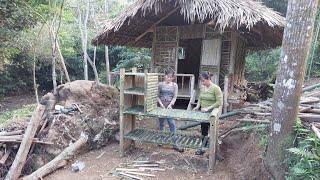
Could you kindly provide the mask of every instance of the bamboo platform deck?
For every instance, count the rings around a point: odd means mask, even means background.
[[[169,109],[157,108],[147,113],[148,114],[144,113],[144,107],[142,106],[134,106],[130,108],[129,108],[124,111],[124,114],[136,115],[145,116],[155,117],[164,118],[169,118],[169,117],[173,118],[177,120],[189,121],[196,122],[205,122],[210,123],[210,118],[211,114],[209,113],[203,113],[199,111],[189,111],[178,109]]]

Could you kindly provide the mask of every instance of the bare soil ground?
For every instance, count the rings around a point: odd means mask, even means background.
[[[121,177],[115,176],[113,173],[116,167],[118,167],[122,163],[131,162],[135,160],[156,160],[154,161],[164,160],[165,164],[161,167],[167,170],[163,172],[154,172],[157,178],[149,178],[152,179],[166,179],[170,180],[199,179],[215,179],[224,180],[241,179],[245,180],[250,179],[270,179],[267,172],[264,169],[262,161],[264,149],[258,147],[259,139],[255,134],[247,134],[242,132],[238,132],[230,135],[223,140],[220,149],[220,154],[223,156],[224,160],[217,163],[216,168],[213,172],[207,172],[207,162],[208,158],[206,154],[203,156],[197,156],[194,154],[194,150],[189,149],[182,153],[177,152],[167,146],[158,147],[154,145],[137,143],[136,148],[132,150],[124,157],[120,158],[119,145],[115,142],[110,144],[98,150],[92,151],[82,155],[70,162],[68,166],[53,173],[45,178],[49,180],[71,179],[84,180],[117,179],[121,179]],[[71,164],[77,161],[83,161],[86,166],[83,171],[75,173],[71,171]],[[231,121],[226,123],[222,124],[222,130],[234,124]]]

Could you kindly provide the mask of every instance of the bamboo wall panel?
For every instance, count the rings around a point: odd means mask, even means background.
[[[146,113],[151,112],[151,111],[156,109],[157,107],[158,89],[158,75],[151,75],[146,73],[146,79],[145,86],[146,90],[145,103],[145,111]]]
[[[219,78],[219,83],[220,87],[224,87],[224,80],[225,76],[229,74],[230,72],[230,68],[231,50],[232,41],[231,36],[231,31],[227,31],[223,33],[222,44],[221,56],[220,71]]]
[[[152,70],[156,72],[163,73],[166,69],[170,69],[176,72],[177,70],[178,51],[179,39],[179,34],[178,27],[174,26],[161,26],[156,28],[154,35],[153,44],[152,66]]]
[[[195,24],[193,25],[183,26],[179,26],[179,33],[180,39],[201,39],[203,38],[203,34],[205,29],[205,25],[203,24]]]

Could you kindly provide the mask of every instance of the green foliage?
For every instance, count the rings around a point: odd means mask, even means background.
[[[116,71],[120,69],[121,68],[131,69],[132,67],[136,67],[140,69],[145,69],[149,68],[149,66],[151,59],[151,54],[149,49],[135,49],[127,48],[123,49],[123,47],[115,47],[114,50],[116,51],[120,50],[123,52],[119,54],[120,61],[117,64],[116,68],[114,70]]]
[[[32,104],[30,105],[26,105],[19,109],[10,111],[7,111],[0,115],[0,122],[1,126],[3,126],[7,124],[12,120],[17,119],[22,119],[27,117],[31,117],[31,116],[33,112],[36,107],[36,104]]]
[[[311,131],[303,127],[300,120],[296,124],[295,130],[296,134],[295,147],[286,150],[290,153],[287,162],[289,166],[289,171],[287,175],[286,179],[290,180],[297,179],[320,179],[320,139]]]
[[[241,129],[242,130],[247,133],[253,133],[258,136],[260,140],[259,141],[258,147],[262,148],[266,148],[267,146],[269,135],[269,129],[267,124],[253,123],[241,123],[240,127]]]
[[[280,54],[281,48],[277,48],[275,49],[266,50],[254,52],[249,52],[249,53],[246,58],[245,70],[245,76],[247,80],[252,81],[263,81],[274,82],[276,74],[278,63],[280,58]]]
[[[288,0],[260,0],[265,3],[265,5],[271,8],[272,8],[277,11],[281,13],[283,14],[281,15],[285,15],[286,14],[287,8]]]

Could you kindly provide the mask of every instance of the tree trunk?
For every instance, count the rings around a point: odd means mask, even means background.
[[[18,151],[16,155],[15,159],[9,170],[5,180],[16,180],[20,177],[21,171],[25,164],[25,162],[31,146],[37,130],[41,120],[41,118],[45,111],[45,106],[40,104],[38,104],[37,109],[34,111],[30,121],[27,127],[26,131],[24,135]]]
[[[86,54],[87,58],[87,59],[93,70],[95,78],[95,81],[99,83],[100,82],[99,79],[98,73],[96,67],[94,63],[88,55],[89,54]]]
[[[84,21],[83,40],[83,44],[84,44],[83,50],[85,55],[84,56],[84,74],[85,80],[88,80],[88,59],[86,55],[87,55],[87,39],[88,41],[87,34],[88,34],[87,31],[88,31],[87,28],[88,19],[89,15],[90,5],[90,0],[87,0],[86,11],[86,13]]]
[[[66,77],[67,82],[70,82],[70,78],[66,67],[65,63],[60,47],[58,39],[56,41],[56,45],[60,58],[60,62],[64,73]]]
[[[57,80],[56,69],[56,45],[55,41],[56,41],[54,33],[52,28],[54,27],[50,27],[49,29],[51,36],[50,34],[51,38],[51,42],[52,46],[51,44],[52,52],[52,74],[53,90],[54,94],[56,94],[57,88],[57,83],[56,78]]]
[[[107,85],[111,85],[110,67],[109,58],[109,51],[108,46],[105,46],[105,55],[106,71],[106,75]],[[108,14],[108,0],[105,0],[105,4],[104,8],[105,18],[107,18]]]
[[[270,133],[270,137],[267,150],[267,155],[266,159],[267,167],[275,179],[284,179],[286,170],[285,164],[283,164],[285,157],[285,150],[292,146],[292,138],[298,111],[301,91],[305,73],[306,64],[312,40],[313,28],[317,8],[318,0],[307,0],[301,1],[293,0],[289,0],[287,12],[287,24],[285,28],[284,33],[280,62],[273,99],[272,119]]]
[[[88,136],[83,134],[81,134],[80,138],[74,143],[70,145],[56,157],[48,163],[37,170],[31,174],[27,176],[22,178],[24,180],[29,180],[42,179],[43,177],[57,169],[62,167],[66,165],[67,164],[66,161],[72,158],[79,149],[84,145],[85,145],[88,139]]]
[[[83,28],[82,25],[82,15],[79,3],[77,4],[78,18],[78,24],[80,32],[82,43],[83,56],[84,72],[84,79],[87,80],[88,80],[88,70],[87,47],[87,24],[89,15],[90,5],[90,0],[87,0],[86,10],[85,19],[84,17]]]

